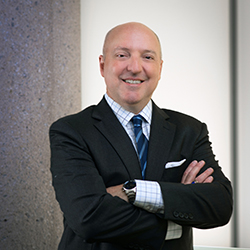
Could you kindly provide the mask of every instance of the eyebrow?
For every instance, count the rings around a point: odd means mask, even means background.
[[[115,51],[118,50],[130,51],[130,49],[126,47],[123,47],[119,46],[115,48]],[[151,53],[155,55],[157,55],[155,51],[151,50],[145,50],[142,52],[147,53]]]

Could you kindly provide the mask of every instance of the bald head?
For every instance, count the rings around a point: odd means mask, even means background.
[[[160,58],[162,58],[162,53],[161,48],[160,41],[158,37],[155,32],[154,32],[149,28],[143,24],[136,22],[131,22],[123,24],[122,24],[115,27],[110,30],[106,35],[103,46],[103,57],[105,58],[106,53],[108,49],[110,42],[116,37],[120,35],[125,32],[139,31],[142,32],[144,31],[148,33],[149,35],[151,32],[152,38],[153,36],[156,40],[157,39],[159,54],[160,52]]]

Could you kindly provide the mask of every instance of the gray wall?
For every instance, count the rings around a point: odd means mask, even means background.
[[[238,170],[237,179],[238,187],[236,195],[237,195],[237,205],[238,229],[237,233],[239,246],[250,248],[250,239],[249,235],[250,229],[250,198],[249,193],[250,187],[249,183],[250,169],[249,158],[250,148],[249,144],[250,140],[250,0],[238,0],[237,13],[238,19],[237,32],[238,30],[237,39],[237,50],[238,54],[237,61],[237,88],[238,112],[237,126],[238,130],[238,159],[237,172]]]
[[[81,107],[80,92],[80,1],[58,1],[54,0],[46,1],[39,0],[35,1],[0,1],[0,8],[0,145],[0,249],[51,249],[56,249],[62,232],[62,216],[51,185],[51,176],[49,168],[49,162],[50,154],[49,150],[48,131],[50,124],[56,119],[67,114],[79,111]]]

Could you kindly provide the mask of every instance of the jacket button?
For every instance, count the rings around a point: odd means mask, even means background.
[[[179,216],[179,212],[175,211],[174,210],[173,216],[174,214],[174,217],[178,218]]]
[[[191,219],[192,221],[193,217],[193,216],[190,212],[188,215],[189,219]]]

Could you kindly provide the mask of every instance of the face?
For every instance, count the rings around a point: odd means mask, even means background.
[[[105,80],[108,95],[125,109],[134,113],[139,113],[146,105],[150,99],[157,85],[161,75],[162,64],[160,46],[159,42],[156,36],[150,29],[143,25],[135,23],[131,23],[116,27],[107,37],[104,47],[104,55],[99,57],[100,69],[101,73]]]

